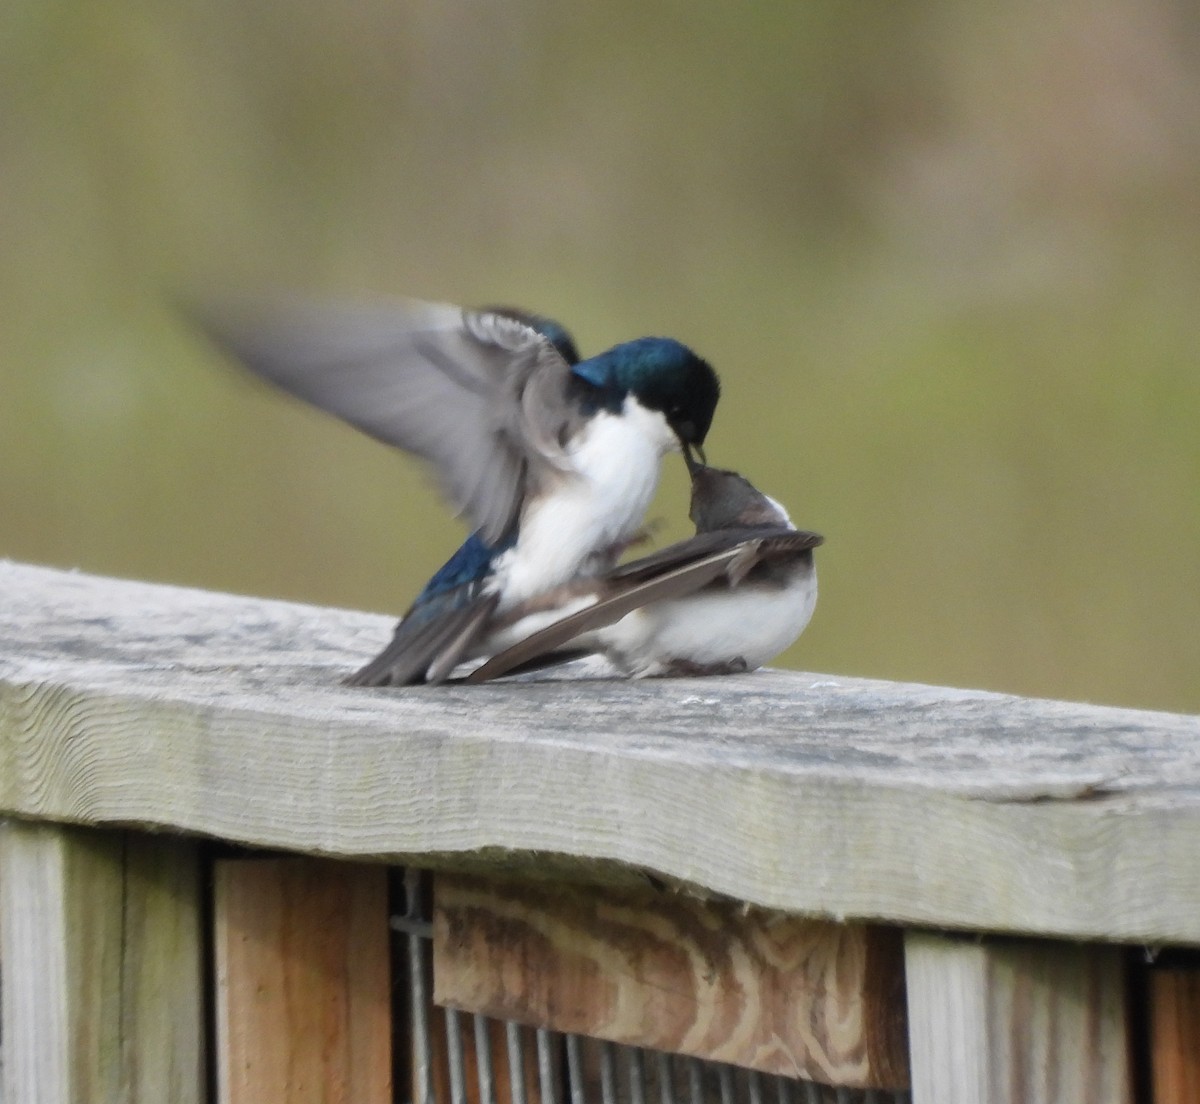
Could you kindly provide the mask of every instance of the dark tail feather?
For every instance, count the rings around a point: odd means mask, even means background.
[[[499,674],[487,676],[481,679],[472,678],[473,672],[460,681],[467,682],[480,682],[529,674],[570,663],[596,654],[586,649],[562,649],[542,654],[512,667],[507,667]]]
[[[407,618],[400,622],[391,641],[373,660],[344,680],[344,685],[373,687],[411,685],[431,681],[441,681],[466,652],[480,634],[494,609],[497,599],[494,594],[477,599],[457,609],[423,621]],[[430,672],[441,676],[433,679]]]
[[[431,684],[440,684],[446,680],[457,665],[461,662],[471,646],[482,634],[485,627],[494,613],[499,599],[498,595],[492,594],[471,606],[472,615],[442,648],[427,669],[426,680]]]

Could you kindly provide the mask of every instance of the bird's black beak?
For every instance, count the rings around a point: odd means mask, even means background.
[[[690,443],[684,443],[682,449],[689,473],[693,478],[701,468],[707,466],[705,453],[700,445],[694,445]],[[700,461],[698,463],[693,453],[693,448]]]

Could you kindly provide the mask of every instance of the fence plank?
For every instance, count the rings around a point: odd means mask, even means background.
[[[214,872],[214,939],[217,976],[217,1031],[219,1098],[221,1104],[342,1104],[391,1104],[391,1032],[386,869],[311,859],[231,859],[217,862]]]
[[[1150,972],[1149,997],[1150,1003],[1151,1059],[1154,1104],[1193,1104],[1200,1099],[1200,970],[1193,968],[1180,969],[1155,969]]]
[[[713,679],[551,681],[373,691],[341,687],[337,680],[389,638],[391,619],[0,564],[7,627],[0,642],[0,812],[40,819],[167,827],[267,847],[345,857],[448,862],[453,855],[519,871],[566,871],[576,878],[636,880],[645,868],[711,893],[782,911],[859,920],[1113,940],[1200,944],[1200,880],[1191,875],[1200,845],[1200,718],[1023,699],[989,693],[777,672]]]
[[[914,1101],[952,1101],[956,1104],[1128,1104],[1132,1094],[1126,1009],[1124,949],[1023,940],[983,940],[921,932],[908,932],[905,945]]]
[[[809,920],[650,890],[602,889],[442,874],[435,878],[434,943],[435,1000],[456,1007],[551,1028],[846,1086],[898,1088],[908,1084],[901,937],[899,930]]]
[[[204,1098],[199,883],[195,845],[191,841],[10,822],[0,827],[0,961],[3,967],[4,1100],[28,1104],[68,1104],[79,1101],[155,1104],[161,1101],[199,1104]]]

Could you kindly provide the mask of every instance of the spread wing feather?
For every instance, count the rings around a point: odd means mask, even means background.
[[[571,414],[566,398],[569,368],[550,341],[522,321],[501,314],[413,300],[385,304],[330,307],[294,298],[193,310],[193,315],[213,340],[264,379],[385,442],[417,454],[432,464],[444,495],[490,545],[510,534],[526,494],[554,471],[571,469],[561,445]]]

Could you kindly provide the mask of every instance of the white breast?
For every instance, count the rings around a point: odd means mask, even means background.
[[[655,603],[631,613],[613,625],[596,631],[589,641],[628,676],[651,677],[668,673],[672,662],[682,661],[702,667],[726,665],[740,659],[750,671],[770,661],[798,638],[811,619],[818,594],[815,568],[799,564],[792,580],[782,588],[750,587],[704,591],[678,600]]]
[[[568,451],[576,472],[564,474],[555,492],[530,505],[522,517],[517,544],[496,561],[495,584],[503,595],[502,610],[581,574],[590,574],[611,564],[614,549],[637,533],[657,487],[661,457],[679,445],[661,413],[646,409],[629,396],[620,417],[603,412],[592,419]]]

